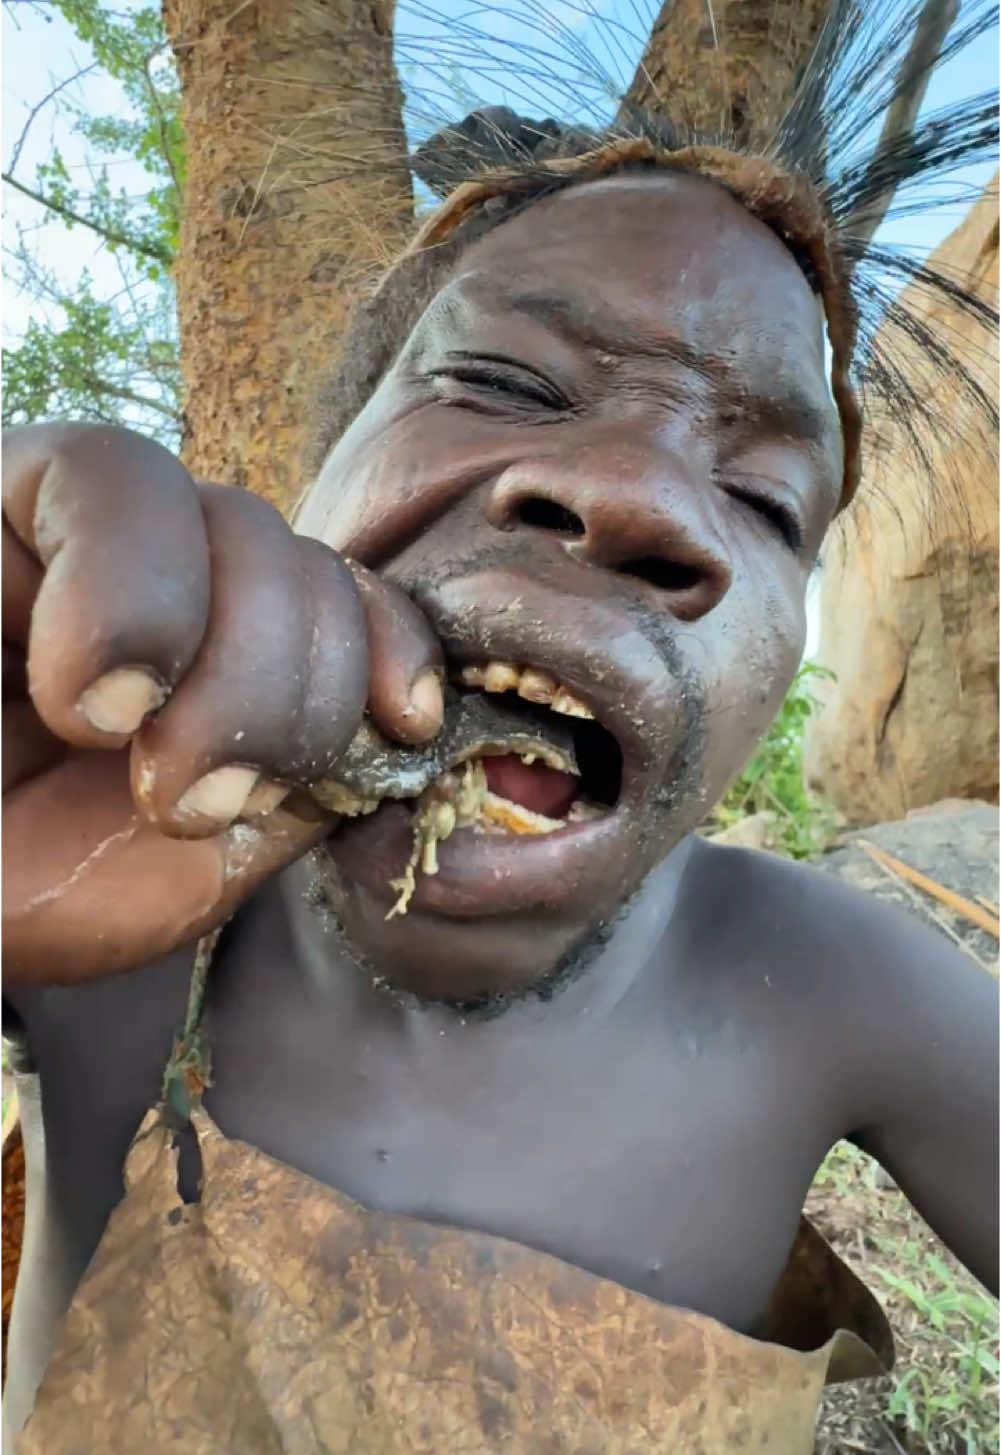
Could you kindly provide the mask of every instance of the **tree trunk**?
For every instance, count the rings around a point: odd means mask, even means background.
[[[623,117],[636,108],[669,117],[704,137],[734,136],[742,147],[758,150],[768,142],[775,124],[786,110],[819,35],[832,0],[664,0],[641,63],[621,107]]]
[[[392,0],[164,0],[165,21],[179,68],[187,162],[180,248],[175,271],[185,400],[184,462],[198,476],[243,485],[288,511],[303,489],[302,464],[317,386],[328,369],[351,303],[397,247],[413,214],[399,88],[392,57]]]
[[[900,818],[912,809],[950,798],[998,798],[998,440],[964,390],[937,376],[919,344],[890,322],[884,326],[883,350],[919,395],[933,390],[942,428],[923,440],[924,459],[915,458],[899,417],[874,418],[863,456],[863,484],[843,535],[834,534],[824,550],[819,659],[837,674],[836,682],[818,692],[825,705],[807,727],[805,753],[808,781],[855,824]],[[968,215],[931,258],[929,267],[958,279],[993,306],[998,288],[998,177]],[[912,285],[912,305],[932,334],[949,342],[989,395],[996,396],[998,361],[997,333],[940,296],[931,301],[921,285]]]

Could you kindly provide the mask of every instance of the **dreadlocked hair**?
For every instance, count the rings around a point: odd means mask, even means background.
[[[769,128],[725,106],[716,122],[696,124],[661,94],[643,65],[645,105],[628,95],[616,65],[639,53],[652,25],[670,24],[670,17],[640,17],[642,36],[594,14],[588,0],[562,4],[556,18],[541,0],[510,0],[501,10],[479,9],[476,18],[522,18],[546,39],[538,46],[515,43],[475,20],[449,21],[418,0],[397,19],[397,53],[454,94],[456,76],[503,77],[507,98],[525,106],[562,101],[568,120],[528,120],[509,106],[478,106],[461,122],[450,121],[433,84],[410,101],[409,128],[420,140],[409,160],[414,177],[446,205],[429,218],[368,299],[359,304],[342,344],[340,362],[321,395],[310,467],[314,471],[390,370],[413,328],[468,246],[541,199],[600,176],[681,166],[727,186],[781,236],[824,303],[834,355],[833,386],[851,455],[860,418],[865,428],[866,492],[879,490],[879,455],[910,450],[931,473],[942,393],[963,402],[964,444],[974,449],[997,436],[997,399],[991,355],[997,330],[997,300],[983,282],[952,274],[909,248],[873,236],[901,218],[969,205],[977,194],[962,177],[963,168],[998,157],[996,90],[918,115],[932,73],[998,26],[997,7],[983,0],[833,0],[784,116]],[[746,178],[758,175],[770,186],[768,206],[761,206]],[[589,49],[582,44],[580,20],[589,19],[598,38]],[[725,158],[742,169],[740,186],[731,184]],[[937,489],[948,493],[939,458]],[[622,97],[610,121],[607,98]],[[944,306],[952,324],[940,326]]]

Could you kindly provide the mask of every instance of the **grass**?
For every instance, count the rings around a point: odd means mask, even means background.
[[[890,1377],[858,1387],[836,1386],[826,1392],[818,1436],[817,1455],[999,1455],[998,1304],[947,1251],[872,1158],[840,1142],[824,1161],[808,1200],[807,1212],[839,1253],[867,1283],[886,1309],[897,1344],[897,1365]]]
[[[819,705],[811,690],[811,683],[834,678],[829,669],[807,662],[799,670],[777,716],[740,776],[735,780],[712,815],[717,826],[724,829],[755,813],[769,813],[775,820],[776,849],[794,858],[806,858],[824,851],[834,834],[834,814],[810,793],[804,784],[802,743],[806,721]]]

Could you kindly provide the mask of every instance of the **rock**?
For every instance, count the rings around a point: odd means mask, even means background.
[[[997,967],[998,940],[920,890],[905,888],[860,847],[859,840],[865,840],[976,904],[979,895],[992,904],[997,904],[999,863],[999,811],[990,803],[947,801],[910,814],[902,820],[878,824],[845,836],[839,847],[815,860],[815,864],[861,889],[924,919],[937,933],[958,937],[985,965]]]
[[[883,325],[883,350],[920,391],[932,389],[942,417],[934,438],[923,439],[923,459],[919,459],[903,428],[904,411],[872,421],[858,502],[825,547],[820,599],[820,662],[834,670],[837,680],[814,688],[822,707],[806,726],[804,757],[807,782],[853,824],[901,818],[914,807],[952,796],[996,801],[998,789],[998,442],[957,384],[932,378],[923,352],[897,325]],[[931,266],[976,285],[978,295],[995,306],[998,275],[997,175],[974,208],[932,257]],[[998,335],[952,305],[916,295],[912,284],[910,295],[933,338],[948,340],[993,399],[997,399]]]
[[[778,816],[771,811],[761,811],[750,815],[721,830],[715,830],[707,835],[716,844],[760,850],[774,850],[780,845],[781,837]]]

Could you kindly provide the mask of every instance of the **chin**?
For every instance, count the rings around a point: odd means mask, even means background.
[[[467,915],[457,918],[417,908],[406,916],[386,920],[386,898],[372,896],[363,887],[347,882],[335,870],[333,902],[347,938],[358,957],[381,983],[426,1000],[465,1006],[514,997],[548,986],[577,947],[600,933],[600,920],[592,924],[572,924],[529,912],[480,920]]]

